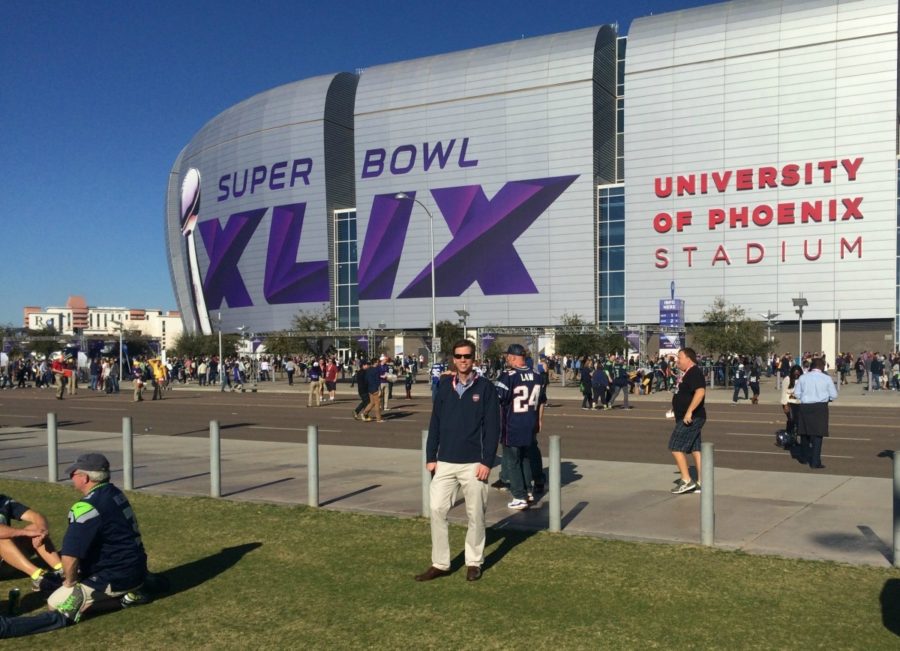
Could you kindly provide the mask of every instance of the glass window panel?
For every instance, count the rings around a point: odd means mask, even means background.
[[[600,284],[599,284],[601,296],[607,296],[610,294],[609,281],[610,274],[606,273],[601,273],[600,276]]]
[[[609,298],[609,321],[614,322],[624,322],[624,311],[625,313],[624,297]]]
[[[357,242],[354,240],[349,243],[349,256],[348,260],[352,262],[358,262],[357,251]]]
[[[359,307],[351,307],[350,312],[350,327],[359,327]]]
[[[611,246],[620,246],[624,245],[625,228],[624,221],[612,221],[607,224],[609,231],[608,239]]]
[[[339,220],[337,226],[337,237],[338,241],[345,241],[349,239],[349,225],[348,221],[344,220]]]
[[[350,305],[358,305],[359,300],[358,295],[358,285],[352,285],[349,287],[350,291]]]
[[[599,237],[599,244],[601,247],[609,245],[609,235],[610,223],[602,223],[598,229]]]
[[[338,327],[345,328],[350,327],[349,318],[349,311],[345,310],[338,310]]]
[[[607,270],[606,264],[608,259],[607,249],[599,249],[598,258],[598,269],[601,273]]]
[[[349,228],[349,239],[353,241],[357,241],[357,228],[356,230],[357,225],[355,215],[353,219],[349,220],[348,224]]]
[[[350,302],[350,287],[347,285],[343,285],[338,287],[338,304],[342,306],[347,306]]]
[[[345,263],[338,265],[338,284],[346,284],[350,282],[350,265]]]
[[[609,290],[608,295],[624,295],[624,286],[625,276],[624,272],[611,272],[607,274]]]
[[[354,285],[358,283],[357,272],[358,274],[358,269],[357,264],[350,264],[350,278],[349,282]]]
[[[608,262],[608,269],[611,271],[624,271],[625,267],[625,249],[624,245],[619,247],[611,247],[607,250]]]

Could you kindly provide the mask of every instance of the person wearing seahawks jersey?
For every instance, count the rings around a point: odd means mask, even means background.
[[[97,600],[121,598],[121,604],[125,607],[147,602],[147,597],[140,590],[147,576],[147,558],[134,512],[125,494],[109,481],[109,462],[103,454],[87,453],[79,456],[66,472],[83,498],[72,506],[68,515],[69,524],[60,550],[64,574],[63,585],[48,597],[48,607],[69,616],[75,621]]]
[[[503,446],[503,465],[508,474],[512,499],[507,506],[514,510],[528,509],[528,499],[532,481],[532,467],[530,455],[534,441],[541,428],[546,395],[541,375],[526,365],[526,349],[520,344],[511,344],[507,351],[507,363],[509,368],[503,371],[495,383],[501,407],[501,442]]]

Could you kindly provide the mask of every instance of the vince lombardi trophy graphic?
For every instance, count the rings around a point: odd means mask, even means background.
[[[197,315],[199,328],[202,333],[207,335],[212,333],[208,310],[205,301],[197,257],[195,238],[195,228],[197,223],[200,204],[200,172],[194,168],[190,168],[185,175],[182,185],[181,194],[181,221],[182,233],[186,240],[188,255],[188,266],[191,279],[191,300]]]

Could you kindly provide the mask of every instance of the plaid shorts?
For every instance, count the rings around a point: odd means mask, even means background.
[[[682,420],[678,421],[675,426],[671,435],[668,448],[672,451],[677,451],[688,453],[700,451],[701,447],[701,431],[705,422],[704,418],[694,417],[690,425],[685,425]]]

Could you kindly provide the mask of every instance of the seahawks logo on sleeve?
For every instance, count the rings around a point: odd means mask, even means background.
[[[99,516],[99,513],[93,505],[83,501],[79,501],[73,505],[69,512],[68,519],[69,523],[83,523]]]

